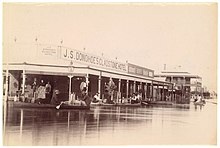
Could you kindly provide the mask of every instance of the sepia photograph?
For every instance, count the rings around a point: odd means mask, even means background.
[[[149,146],[156,145],[163,146],[167,145],[200,146],[218,146],[217,125],[218,93],[217,89],[218,55],[218,2],[213,2],[100,2],[7,2],[2,2],[2,82],[1,86],[2,96],[2,146],[9,146]]]

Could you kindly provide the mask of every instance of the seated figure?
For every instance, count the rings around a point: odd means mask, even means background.
[[[93,96],[93,101],[92,102],[96,103],[101,102],[102,102],[102,101],[99,96],[99,93],[96,93],[94,97]]]

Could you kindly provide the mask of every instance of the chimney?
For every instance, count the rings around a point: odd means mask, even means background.
[[[164,64],[164,70],[166,70],[166,64]]]

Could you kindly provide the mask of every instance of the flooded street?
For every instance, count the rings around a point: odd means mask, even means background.
[[[187,107],[155,107],[150,106],[140,107],[121,107],[101,106],[93,107],[89,110],[70,110],[40,109],[32,109],[8,108],[7,111],[5,132],[4,141],[4,145],[26,145],[41,146],[46,145],[50,146],[87,145],[158,145],[173,144],[177,145],[181,144],[186,145],[203,145],[216,144],[217,131],[216,124],[216,115],[217,105],[209,102],[204,106],[196,106],[193,104]]]

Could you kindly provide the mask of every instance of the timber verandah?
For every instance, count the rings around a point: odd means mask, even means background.
[[[131,97],[133,93],[137,92],[141,92],[142,98],[149,101],[175,101],[175,97],[173,89],[173,83],[163,81],[159,81],[152,78],[148,78],[137,75],[126,73],[118,73],[113,71],[102,69],[96,68],[92,66],[72,66],[74,67],[73,77],[71,92],[72,93],[73,91],[76,95],[76,99],[80,92],[79,86],[81,82],[86,82],[89,96],[92,97],[95,93],[99,92],[101,100],[105,98],[105,90],[104,85],[112,78],[115,83],[117,87],[117,94],[114,98],[116,102],[122,98],[127,99]],[[26,62],[22,63],[15,63],[3,64],[3,67],[5,78],[8,70],[9,81],[8,82],[8,90],[9,98],[13,98],[16,94],[16,92],[20,91],[28,97],[30,98],[33,97],[33,91],[31,88],[31,84],[33,83],[33,79],[36,78],[39,80],[50,81],[53,89],[55,88],[60,90],[63,94],[64,100],[68,100],[69,81],[68,76],[71,73],[66,70],[69,67],[65,65],[57,65],[41,64],[29,63]]]

